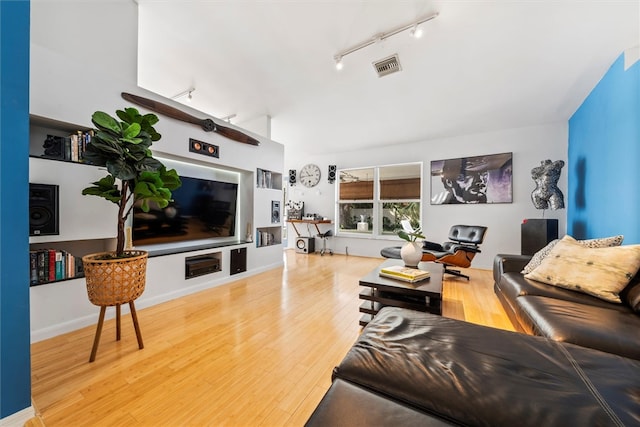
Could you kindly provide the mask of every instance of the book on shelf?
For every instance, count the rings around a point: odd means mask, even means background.
[[[275,235],[266,231],[262,231],[258,230],[257,233],[256,242],[256,246],[259,247],[268,246],[273,245],[278,243],[277,241],[276,243]]]
[[[379,275],[383,277],[401,280],[406,282],[413,283],[424,280],[430,277],[430,273],[427,271],[409,267],[403,266],[392,266],[388,267],[385,267],[380,270]]]
[[[30,250],[30,284],[35,285],[83,276],[83,272],[81,259],[78,259],[67,251],[51,249]]]
[[[93,130],[83,131],[79,130],[67,136],[48,135],[43,145],[44,153],[44,157],[64,160],[76,162],[85,162],[84,158],[86,149],[86,145],[90,142],[94,134]]]

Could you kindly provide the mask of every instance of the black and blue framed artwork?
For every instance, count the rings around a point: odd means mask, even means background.
[[[456,204],[479,204],[512,203],[512,152],[487,155],[431,161],[431,205]]]

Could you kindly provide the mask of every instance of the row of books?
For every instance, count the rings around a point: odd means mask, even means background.
[[[39,250],[30,251],[30,283],[33,285],[83,276],[82,260],[63,250],[47,249]]]
[[[383,277],[390,278],[407,282],[412,283],[418,282],[426,279],[430,277],[429,271],[421,270],[420,269],[403,266],[388,266],[380,269],[379,275]]]
[[[67,137],[48,135],[43,145],[45,157],[65,160],[77,162],[84,162],[85,154],[87,145],[91,140],[94,134],[93,130],[85,131],[78,130]]]
[[[257,169],[257,187],[260,188],[273,188],[272,176],[272,172],[267,170],[259,169]]]
[[[257,231],[256,246],[258,247],[267,246],[280,243],[276,241],[274,233],[270,233],[265,231]]]

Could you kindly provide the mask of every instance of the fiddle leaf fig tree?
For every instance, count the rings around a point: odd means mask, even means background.
[[[125,223],[134,206],[139,206],[144,212],[148,212],[152,204],[164,209],[172,200],[172,192],[182,184],[176,170],[167,170],[161,162],[154,158],[150,149],[152,143],[159,140],[162,136],[153,127],[158,121],[158,117],[153,114],[141,115],[135,107],[116,111],[117,119],[104,112],[98,111],[92,115],[92,122],[96,127],[93,137],[86,147],[85,159],[93,165],[107,167],[108,175],[83,190],[81,194],[98,196],[118,205],[116,257],[123,257],[125,244]]]

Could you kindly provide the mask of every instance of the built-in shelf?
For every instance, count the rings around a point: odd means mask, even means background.
[[[36,286],[76,279],[85,277],[82,267],[81,257],[76,257],[68,252],[60,250],[48,249],[50,250],[30,250],[30,286]]]
[[[29,153],[30,157],[36,157],[53,160],[87,164],[83,159],[85,147],[90,140],[93,134],[93,130],[91,129],[67,123],[31,115],[30,120]]]
[[[211,253],[188,257],[185,258],[185,279],[189,279],[209,274],[215,273],[221,270],[222,256],[222,252],[215,252]]]
[[[54,184],[60,187],[54,204],[60,208],[50,215],[61,223],[55,234],[29,236],[30,248],[33,258],[30,281],[31,286],[35,286],[83,277],[81,259],[86,254],[115,250],[115,225],[116,212],[109,203],[97,198],[81,196],[82,188],[105,174],[103,169],[81,161],[82,144],[76,146],[72,156],[71,141],[77,144],[76,136],[90,135],[90,128],[43,117],[30,115],[29,155],[30,159],[30,182],[49,185]],[[246,240],[235,239],[218,241],[214,240],[187,242],[180,244],[162,244],[135,247],[149,252],[149,257],[167,256],[230,247],[236,248],[216,251],[208,254],[185,258],[185,279],[198,276],[207,268],[201,263],[201,269],[191,269],[193,274],[188,275],[186,264],[198,264],[198,258],[209,258],[201,260],[211,268],[217,263],[218,272],[222,270],[222,260],[229,251],[246,248]],[[60,150],[45,151],[45,140],[56,138]],[[269,173],[269,183],[273,186],[281,185],[281,174]],[[49,274],[49,266],[55,273],[56,255],[58,268],[64,272],[52,280]],[[47,255],[47,278],[43,272],[45,251]],[[253,174],[246,170],[247,181]],[[76,203],[82,197],[82,204]]]
[[[210,242],[204,243],[195,241],[193,242],[185,242],[190,244],[174,245],[141,246],[137,247],[135,248],[145,250],[149,253],[149,258],[154,257],[170,255],[182,253],[193,252],[203,250],[220,248],[245,244],[250,242],[243,240],[235,240],[233,241]]]
[[[81,194],[82,186],[99,179],[103,172],[96,167],[83,161],[82,156],[89,136],[92,132],[89,128],[38,116],[31,115],[29,132],[30,184],[29,198],[30,210],[30,224],[35,230],[29,238],[30,248],[30,285],[35,286],[80,278],[84,277],[81,259],[86,254],[113,250],[115,238],[115,225],[112,229],[104,222],[117,212],[109,206],[98,205],[92,200],[80,207],[74,202]],[[50,223],[57,224],[52,231],[40,234]],[[42,192],[43,187],[55,187],[57,191],[50,193]]]
[[[263,247],[277,245],[281,244],[281,240],[282,230],[281,226],[274,226],[272,227],[263,227],[257,228],[256,233],[256,247]]]
[[[61,241],[42,243],[34,243],[30,244],[30,285],[35,286],[63,281],[76,279],[84,277],[82,266],[82,257],[88,254],[110,250],[113,245],[113,239],[95,239],[91,240]]]
[[[258,168],[256,171],[256,187],[258,188],[273,189],[282,190],[282,173],[274,172],[269,170]]]

